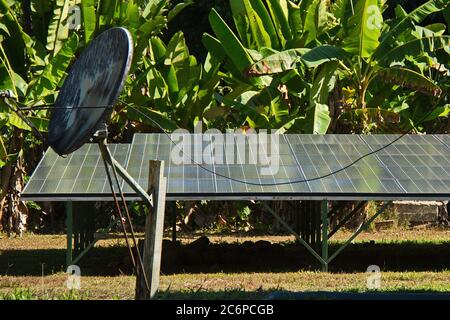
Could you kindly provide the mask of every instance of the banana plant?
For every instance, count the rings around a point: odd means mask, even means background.
[[[304,122],[306,116],[305,109],[312,97],[310,97],[312,85],[311,81],[304,81],[312,76],[305,74],[304,70],[292,70],[289,65],[284,66],[291,71],[279,76],[268,72],[264,76],[254,77],[251,68],[257,61],[267,58],[283,50],[294,50],[299,47],[304,48],[312,47],[328,38],[327,32],[334,28],[337,22],[331,14],[331,1],[305,0],[299,4],[286,0],[232,0],[230,4],[237,34],[225,22],[215,10],[210,13],[209,18],[212,29],[215,35],[204,34],[203,43],[211,55],[222,62],[226,71],[222,76],[223,81],[229,85],[231,92],[225,95],[216,94],[216,99],[224,106],[236,111],[235,121],[240,125],[249,125],[250,127],[279,129],[283,131],[292,128],[297,121]],[[312,131],[312,127],[303,127],[295,130]]]
[[[180,128],[192,129],[197,121],[209,121],[205,116],[205,112],[216,107],[212,97],[219,83],[219,62],[209,55],[203,65],[199,64],[194,56],[190,55],[182,32],[178,32],[171,39],[167,45],[157,36],[153,36],[150,40],[150,45],[143,59],[143,72],[133,83],[127,101],[132,103],[136,106],[126,111],[127,118],[132,121],[147,124],[154,127],[156,122],[162,129],[171,131]],[[139,109],[139,113],[133,108]]]
[[[328,72],[323,71],[330,68],[330,63],[338,66],[333,73],[348,87],[355,110],[362,110],[363,115],[368,108],[378,108],[386,102],[388,97],[384,93],[394,91],[396,86],[437,97],[442,96],[443,91],[440,85],[423,69],[418,68],[414,61],[423,57],[429,57],[429,62],[425,70],[429,70],[434,65],[439,65],[450,52],[450,36],[444,34],[445,27],[435,25],[424,27],[418,26],[429,14],[442,11],[448,7],[448,1],[442,0],[431,0],[409,13],[405,12],[401,7],[397,8],[397,17],[392,21],[383,21],[382,13],[383,3],[378,0],[359,0],[354,3],[350,0],[339,0],[333,10],[336,19],[343,22],[335,33],[336,37],[326,44],[317,46],[311,49],[299,48],[278,52],[264,58],[251,66],[249,74],[261,76],[284,73],[306,67],[312,69],[317,73],[323,73],[321,81],[327,81]],[[332,122],[325,107],[321,105],[319,115],[323,120],[320,132],[325,133],[327,128],[326,123]],[[392,85],[390,89],[383,87],[381,92],[376,92],[377,88],[382,87],[374,84],[379,81]],[[387,99],[382,101],[375,97],[379,94],[383,95]],[[373,102],[380,103],[375,106]],[[445,112],[438,115],[444,116]]]
[[[161,33],[169,21],[186,6],[190,4],[189,0],[168,11],[168,0],[137,1],[93,0],[44,0],[23,2],[15,0],[0,0],[0,90],[11,92],[11,104],[34,106],[54,103],[59,89],[75,56],[99,33],[113,26],[124,26],[131,31],[136,45],[132,77],[139,78],[146,72],[143,58],[148,50],[151,37]],[[0,101],[0,225],[7,220],[1,219],[3,213],[20,223],[10,223],[10,227],[22,224],[17,214],[17,208],[27,209],[18,199],[26,175],[32,168],[34,150],[41,148],[43,143],[28,133],[32,131],[46,132],[48,125],[48,110],[22,111],[22,118],[12,111],[6,103]],[[10,195],[15,200],[8,203],[6,195]],[[130,90],[135,86],[131,81],[126,89]],[[30,121],[23,122],[23,115]],[[31,129],[29,122],[33,124]]]

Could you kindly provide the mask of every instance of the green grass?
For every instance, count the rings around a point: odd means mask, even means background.
[[[160,290],[158,294],[159,299],[265,299],[275,291],[287,295],[297,292],[308,292],[312,293],[320,291],[339,292],[353,292],[357,293],[372,292],[366,288],[367,274],[363,273],[346,273],[338,274],[304,271],[281,273],[238,273],[228,274],[224,273],[204,274],[180,274],[161,277]],[[81,277],[81,290],[68,290],[65,286],[66,274],[59,273],[44,277],[44,286],[41,287],[42,277],[0,277],[0,282],[4,284],[0,289],[0,299],[28,300],[33,299],[61,299],[68,300],[91,299],[134,299],[134,276],[102,277]],[[374,292],[391,293],[450,293],[450,270],[440,272],[382,272],[381,277],[381,288]]]
[[[381,287],[379,292],[394,293],[450,293],[450,264],[448,263],[450,234],[447,230],[409,231],[402,230],[386,232],[363,233],[359,241],[343,253],[340,261],[336,260],[336,265],[348,266],[352,269],[352,264],[359,263],[359,267],[355,267],[353,271],[341,271],[336,267],[330,274],[292,266],[279,270],[271,269],[276,259],[267,259],[267,266],[261,270],[247,270],[244,262],[231,269],[224,265],[218,265],[215,272],[208,271],[209,265],[202,260],[203,269],[195,272],[183,271],[162,275],[160,283],[159,299],[265,299],[275,292],[288,297],[297,292],[308,292],[312,294],[319,291],[340,292],[368,292],[366,285],[368,274],[363,272],[370,261],[377,258],[382,254],[388,259],[395,259],[399,261],[386,260],[395,267],[397,262],[402,270],[390,269],[388,265],[381,265]],[[94,299],[134,299],[135,277],[127,273],[111,275],[106,271],[112,262],[120,261],[126,257],[126,249],[123,245],[123,240],[110,240],[100,242],[100,247],[95,249],[92,255],[86,259],[86,264],[98,265],[95,272],[89,272],[82,266],[81,290],[68,290],[66,284],[67,276],[63,271],[64,259],[65,237],[61,235],[27,235],[22,239],[12,239],[4,238],[0,240],[0,300],[60,299],[67,300]],[[230,246],[240,252],[245,246],[231,244],[250,240],[254,242],[262,239],[276,244],[283,240],[282,247],[287,249],[286,254],[294,255],[294,260],[307,258],[298,254],[296,247],[289,243],[291,237],[277,236],[254,237],[230,235],[230,236],[210,236],[213,250],[213,256]],[[345,232],[339,232],[330,248],[330,253],[350,235]],[[187,243],[196,238],[191,235],[182,235],[182,243]],[[44,263],[45,276],[41,277],[41,263]],[[254,254],[256,258],[264,252],[259,251]],[[243,260],[247,253],[240,253]],[[410,262],[404,262],[402,258],[407,258]],[[419,268],[415,267],[422,263],[426,263]],[[227,243],[222,248],[219,243]]]

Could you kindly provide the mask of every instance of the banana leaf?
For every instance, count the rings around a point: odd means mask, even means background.
[[[151,110],[151,109],[147,107],[138,106],[134,106],[131,108],[127,108],[127,115],[130,120],[139,122],[147,124],[156,127],[161,128],[165,131],[173,131],[179,128],[176,123],[169,119],[165,114],[155,110]],[[137,108],[140,112],[136,111]]]
[[[251,67],[247,72],[248,76],[257,76],[275,74],[280,73],[291,70],[296,69],[302,53],[310,49],[290,49],[285,51],[280,52],[270,55],[254,64]]]
[[[363,58],[367,58],[372,56],[379,44],[383,19],[381,13],[378,0],[360,0],[356,2],[355,10],[355,14],[349,18],[346,37],[343,42],[343,49],[348,52]]]
[[[411,27],[411,22],[415,22],[417,24],[421,23],[423,20],[431,14],[441,11],[448,5],[448,0],[431,0],[420,6],[405,16],[401,19],[382,37],[381,42],[373,56],[374,59],[378,60],[388,51],[392,49],[397,45],[396,42],[399,36],[409,28]]]
[[[268,7],[276,28],[282,46],[284,46],[286,42],[293,39],[291,29],[289,23],[289,9],[287,0],[265,0]]]
[[[47,43],[46,47],[51,53],[52,57],[56,55],[63,45],[65,41],[69,35],[69,29],[66,25],[69,14],[70,0],[56,0],[55,7],[53,12],[53,16],[48,28]]]
[[[250,0],[235,0],[230,2],[233,17],[237,29],[244,46],[251,49],[259,49],[263,47],[271,47],[271,39],[269,35],[266,31],[262,21],[251,5]]]
[[[382,78],[386,82],[395,84],[410,89],[434,96],[440,96],[442,93],[442,89],[432,81],[426,77],[419,73],[412,70],[403,68],[394,67],[379,71],[377,75]]]
[[[85,42],[87,43],[91,40],[94,33],[96,29],[96,18],[95,5],[96,1],[94,0],[81,0],[81,9],[83,21],[83,25]]]
[[[220,16],[213,8],[209,16],[210,24],[218,39],[223,45],[224,50],[230,59],[241,73],[245,71],[253,62],[251,58],[245,49],[236,36]]]
[[[336,72],[339,66],[336,62],[328,62],[321,67],[321,69],[314,79],[310,95],[310,105],[307,110],[307,115],[306,119],[308,120],[307,127],[307,131],[316,134],[324,134],[326,133],[331,122],[331,119],[329,115],[328,98],[330,92],[334,89],[336,81]]]
[[[450,43],[450,36],[440,36],[436,37],[426,37],[421,39],[417,39],[396,47],[380,56],[379,61],[380,66],[384,67],[388,67],[394,63],[400,63],[408,56],[416,57],[428,52],[434,52],[440,49],[449,49]]]
[[[28,98],[35,101],[41,100],[47,96],[54,93],[58,85],[66,74],[66,71],[70,63],[74,56],[78,46],[78,37],[74,32],[64,44],[60,51],[52,58],[36,81],[29,86]]]

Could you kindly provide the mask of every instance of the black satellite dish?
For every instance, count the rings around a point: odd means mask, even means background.
[[[116,27],[102,33],[93,40],[73,65],[61,89],[55,104],[55,108],[51,114],[49,126],[49,144],[58,155],[66,155],[76,150],[86,143],[101,126],[109,120],[112,112],[112,108],[119,96],[130,68],[133,52],[133,41],[130,32],[124,28]]]

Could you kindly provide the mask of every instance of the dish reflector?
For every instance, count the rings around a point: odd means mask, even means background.
[[[60,91],[50,118],[49,129],[49,144],[58,155],[66,155],[76,150],[88,141],[101,125],[108,122],[112,112],[112,108],[120,94],[130,68],[133,52],[133,43],[131,34],[128,30],[119,27],[110,29],[102,33],[93,40],[73,65]]]

